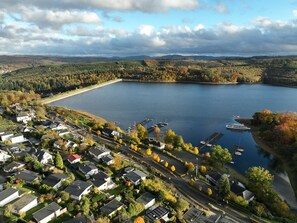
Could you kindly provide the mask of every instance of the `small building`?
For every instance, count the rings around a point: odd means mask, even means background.
[[[17,172],[18,171],[25,167],[25,164],[17,161],[14,161],[10,163],[3,167],[3,171],[7,173]]]
[[[14,200],[16,200],[19,196],[19,191],[17,189],[13,188],[8,188],[6,189],[1,192],[0,193],[0,207],[3,207],[7,204],[13,201]]]
[[[38,161],[42,164],[47,164],[51,162],[53,162],[53,158],[51,154],[48,152],[44,150],[39,151],[36,155],[35,153],[35,155]]]
[[[109,137],[113,137],[112,138],[116,136],[116,137],[120,137],[121,135],[119,132],[109,128],[105,128],[102,130],[102,134]]]
[[[16,121],[19,122],[27,123],[32,120],[32,118],[29,114],[28,112],[22,112],[18,113],[16,117]]]
[[[36,221],[38,223],[46,223],[54,219],[55,219],[67,211],[67,209],[66,208],[62,209],[62,207],[56,203],[54,202],[53,202],[39,210],[34,213],[33,212],[33,217]]]
[[[0,133],[0,137],[1,141],[5,141],[10,139],[14,134],[11,132],[3,133],[3,131],[1,135]]]
[[[92,182],[97,189],[101,191],[102,191],[114,188],[116,186],[113,181],[112,181],[110,176],[109,176],[105,173],[103,171],[99,171],[96,175],[93,176]]]
[[[89,180],[90,176],[97,174],[99,170],[98,169],[95,165],[94,163],[90,162],[86,162],[81,164],[78,167],[79,171],[85,175],[83,176],[85,176],[87,180],[88,178]]]
[[[9,159],[10,161],[11,156],[8,154],[9,153],[3,150],[0,150],[0,163],[4,163],[8,161]]]
[[[139,185],[141,181],[144,181],[146,179],[147,175],[141,171],[139,170],[134,170],[134,171],[127,173],[123,175],[124,178],[129,181],[133,184],[135,185]]]
[[[89,149],[89,154],[93,157],[98,161],[104,156],[105,156],[109,155],[111,151],[108,149],[102,146],[95,146],[97,147],[93,147]]]
[[[20,133],[16,134],[14,136],[10,137],[9,141],[10,140],[12,144],[21,143],[27,141],[27,140],[24,136],[23,134]]]
[[[124,204],[116,199],[113,199],[102,207],[100,208],[101,212],[103,212],[106,216],[110,217],[112,216],[118,211],[124,207]]]
[[[64,123],[55,121],[53,121],[53,123],[52,121],[48,127],[50,130],[58,130],[67,129],[67,127]]]
[[[153,147],[157,149],[161,150],[165,149],[165,146],[166,144],[159,141],[151,140],[149,142],[149,146]]]
[[[151,211],[147,212],[145,215],[145,216],[149,221],[149,222],[153,223],[158,220],[162,220],[166,222],[169,220],[169,215],[170,211],[166,208],[159,206],[157,207]]]
[[[70,177],[66,176],[68,175],[57,173],[50,175],[42,181],[42,184],[44,184],[55,189],[59,189],[62,185],[64,181]]]
[[[138,198],[137,197],[136,202],[143,204],[145,209],[147,209],[154,205],[156,201],[156,197],[152,194],[148,192],[145,193]]]
[[[68,159],[68,162],[72,164],[77,163],[81,161],[81,157],[77,154],[71,154],[70,156],[69,154],[67,161]]]
[[[183,219],[188,223],[192,223],[190,222],[197,223],[201,223],[205,221],[201,221],[201,217],[205,214],[204,213],[203,211],[198,209],[194,207],[192,207],[184,214]]]
[[[76,180],[65,189],[65,192],[69,193],[72,199],[77,200],[81,200],[82,196],[85,195],[89,194],[91,190],[92,185],[90,183],[83,181],[79,180]]]
[[[14,176],[16,179],[20,179],[24,181],[29,184],[32,184],[34,181],[39,179],[40,177],[41,176],[37,173],[29,170],[27,170],[26,169],[22,171],[15,174]]]
[[[216,171],[213,171],[209,173],[205,176],[213,186],[216,186],[222,175],[222,174]]]
[[[13,212],[14,213],[20,215],[21,213],[25,213],[29,210],[33,208],[38,205],[37,197],[31,194],[26,194],[12,204]]]
[[[238,196],[242,196],[246,201],[252,201],[254,199],[254,195],[251,191],[247,190],[245,186],[241,183],[240,182],[232,181],[230,186],[231,192]]]
[[[112,165],[114,163],[113,156],[112,157],[109,153],[109,155],[103,156],[101,159],[104,164],[108,165]]]

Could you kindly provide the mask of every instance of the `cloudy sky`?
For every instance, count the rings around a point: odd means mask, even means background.
[[[260,55],[288,55],[297,54],[297,0],[0,0],[0,54],[34,54],[98,56],[165,55],[164,54],[245,56]]]

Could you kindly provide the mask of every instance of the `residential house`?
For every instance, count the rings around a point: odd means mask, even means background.
[[[31,115],[27,112],[21,112],[19,113],[18,113],[16,117],[16,121],[19,122],[27,123],[32,120],[32,116],[29,116]]]
[[[69,178],[70,177],[64,174],[56,173],[50,175],[42,181],[42,184],[44,184],[55,189],[59,189],[62,185],[65,180]]]
[[[51,134],[46,134],[41,137],[41,141],[50,140],[54,140],[55,138],[55,136]]]
[[[254,199],[254,195],[251,191],[247,190],[245,186],[241,183],[237,181],[236,183],[236,181],[232,181],[230,186],[231,192],[238,196],[242,196],[246,201],[252,201]]]
[[[40,175],[38,173],[28,170],[26,170],[26,169],[22,171],[15,174],[14,176],[16,179],[20,179],[24,181],[29,184],[31,184],[36,180],[40,178]]]
[[[110,217],[112,216],[118,211],[124,207],[124,204],[117,200],[118,199],[113,199],[102,207],[100,208],[101,212],[103,212],[106,216]]]
[[[8,132],[6,133],[0,132],[3,134],[0,134],[0,138],[2,142],[10,139],[14,134],[12,132]]]
[[[136,202],[143,204],[145,209],[147,209],[154,205],[156,201],[156,197],[152,194],[148,192],[145,193],[138,198],[137,197]]]
[[[68,162],[72,164],[77,163],[81,161],[81,157],[77,154],[71,154],[70,156],[69,154],[67,161],[68,159]]]
[[[13,188],[8,188],[6,189],[1,192],[0,193],[0,207],[4,207],[7,204],[11,202],[19,197],[19,191],[17,189]]]
[[[4,188],[4,185],[7,181],[5,177],[1,175],[0,176],[0,190],[1,192]]]
[[[9,159],[10,161],[11,156],[8,154],[9,153],[3,150],[0,150],[0,163],[4,163],[8,161]]]
[[[169,215],[170,211],[168,209],[161,206],[159,206],[157,207],[151,211],[150,211],[145,214],[145,219],[146,217],[149,221],[149,222],[153,223],[157,221],[157,220],[161,220],[165,222],[167,222],[169,219]]]
[[[88,178],[89,180],[90,176],[97,174],[99,170],[98,169],[94,164],[95,163],[89,162],[85,162],[83,163],[78,166],[78,170],[82,173],[83,173],[87,180]]]
[[[78,140],[81,142],[84,141],[84,137],[81,135],[77,133],[70,133],[68,134],[69,138],[73,139]]]
[[[108,165],[112,165],[114,163],[113,156],[112,157],[109,153],[109,155],[103,156],[101,159],[104,164]]]
[[[134,170],[134,171],[127,173],[123,175],[124,178],[129,181],[133,184],[135,185],[139,185],[141,181],[144,181],[146,179],[147,175],[141,171],[139,170]]]
[[[213,171],[209,173],[205,176],[209,181],[211,185],[212,184],[214,186],[216,186],[222,175],[222,174],[216,171]]]
[[[83,216],[78,217],[74,218],[73,218],[62,223],[88,223],[88,221],[87,217]]]
[[[105,128],[102,130],[102,134],[109,137],[113,137],[112,138],[116,136],[116,137],[120,137],[121,135],[119,132],[109,128]]]
[[[25,164],[17,161],[14,161],[10,163],[3,167],[3,171],[7,173],[10,173],[18,171],[25,167]]]
[[[71,132],[68,131],[68,129],[62,129],[57,131],[59,136],[62,136],[67,135]]]
[[[95,175],[93,175],[92,183],[93,183],[95,187],[97,187],[98,190],[102,191],[114,188],[116,186],[112,180],[110,176],[108,176],[105,172],[101,171],[100,171]]]
[[[89,194],[91,190],[92,185],[89,183],[84,181],[78,180],[76,180],[65,189],[65,192],[69,193],[72,199],[79,200],[81,200],[82,196],[85,195]]]
[[[16,134],[8,139],[10,140],[12,144],[21,143],[27,141],[27,140],[24,136],[23,134],[19,133],[17,134]]]
[[[66,208],[62,209],[62,207],[56,203],[54,202],[53,202],[39,210],[34,213],[33,212],[33,217],[37,222],[38,223],[46,223],[54,219],[55,219],[67,211],[67,209]]]
[[[108,149],[102,146],[95,146],[97,147],[93,147],[89,149],[89,154],[93,157],[98,161],[104,156],[105,156],[109,155],[111,151]]]
[[[52,130],[58,130],[67,129],[67,127],[64,123],[55,121],[54,121],[52,122],[51,122],[48,128]]]
[[[150,140],[149,142],[149,146],[153,147],[157,149],[161,150],[165,149],[165,143],[159,142],[161,141]]]
[[[53,162],[53,158],[51,154],[48,152],[44,150],[40,150],[42,151],[38,151],[36,155],[35,153],[35,155],[38,161],[42,164],[47,164],[51,162]]]
[[[31,194],[26,194],[12,204],[13,212],[14,213],[20,215],[21,213],[25,213],[29,210],[37,206],[38,204],[37,197]]]

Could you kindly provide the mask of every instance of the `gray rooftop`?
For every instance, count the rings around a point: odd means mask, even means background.
[[[24,170],[15,174],[15,178],[17,178],[23,180],[28,183],[31,183],[39,177],[41,176],[37,173],[29,170]]]
[[[34,200],[38,198],[37,197],[31,194],[27,194],[23,196],[18,200],[12,204],[14,211],[18,213],[21,209],[30,203]]]
[[[102,207],[101,208],[100,210],[105,214],[107,215],[107,216],[111,214],[115,211],[122,207],[124,204],[115,199],[114,199]]]
[[[65,192],[68,192],[70,195],[79,196],[88,188],[92,186],[90,183],[84,181],[78,180],[76,180],[65,189]]]
[[[73,218],[62,223],[87,223],[88,221],[86,217],[84,216],[79,216],[81,217]]]
[[[53,202],[48,205],[49,206],[44,207],[36,212],[34,214],[33,212],[33,217],[37,222],[38,220],[38,222],[55,212],[59,210],[60,208],[61,210],[61,206],[54,202]]]
[[[5,191],[0,192],[0,201],[1,201],[12,195],[17,192],[19,192],[17,189],[13,188],[8,188],[4,190]]]
[[[50,175],[42,181],[42,184],[45,184],[49,186],[53,187],[57,184],[62,180],[69,178],[67,175],[63,174],[55,173],[57,174],[52,174]]]
[[[153,210],[149,212],[145,215],[149,220],[151,222],[155,222],[155,221],[160,219],[167,215],[168,213],[169,215],[169,210],[163,207],[159,206],[157,207]]]
[[[148,192],[145,193],[138,198],[137,197],[136,202],[141,203],[145,205],[152,201],[152,200],[156,198],[154,195]]]
[[[110,152],[110,150],[106,148],[101,146],[96,146],[98,147],[93,147],[89,149],[89,153],[90,152],[97,156],[103,154],[101,153]]]

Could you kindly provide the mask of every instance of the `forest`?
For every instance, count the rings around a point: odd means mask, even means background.
[[[131,60],[99,59],[82,58],[80,63],[78,58],[46,58],[41,59],[37,57],[30,60],[19,57],[14,64],[12,56],[9,64],[9,58],[0,59],[0,82],[1,90],[10,90],[33,91],[39,93],[43,96],[46,96],[104,82],[118,78],[129,79],[134,79],[142,81],[174,82],[178,81],[183,82],[224,83],[232,84],[241,83],[262,83],[291,86],[297,86],[297,58],[293,57],[287,57],[271,58],[267,57],[239,58],[227,58],[207,60],[197,60],[189,58],[175,59],[157,59]],[[16,65],[15,69],[8,70],[7,67],[12,67]]]

